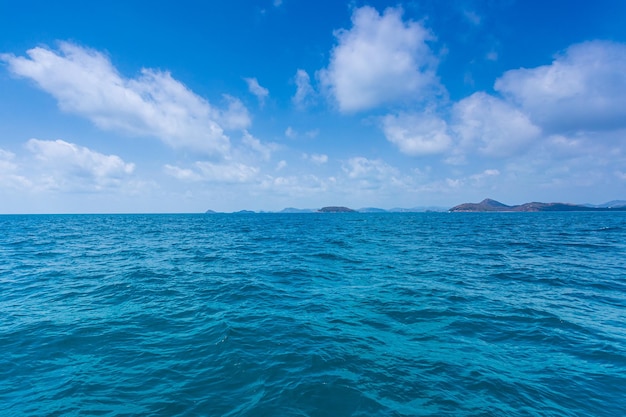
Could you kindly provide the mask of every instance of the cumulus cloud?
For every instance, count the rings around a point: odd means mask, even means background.
[[[248,86],[249,91],[256,96],[258,100],[261,107],[265,105],[265,100],[269,94],[269,90],[261,86],[258,82],[256,78],[244,78]]]
[[[521,69],[509,71],[496,81],[495,88],[522,108],[535,123],[553,132],[562,132],[580,130],[602,130],[626,127],[626,45],[608,42],[595,41],[572,45],[562,54],[556,56],[552,64],[529,69]]]
[[[137,78],[124,78],[103,53],[61,41],[58,52],[40,46],[27,51],[27,58],[6,54],[0,56],[13,74],[33,80],[43,90],[55,97],[62,110],[84,116],[102,129],[119,131],[134,135],[155,136],[173,148],[185,148],[214,153],[225,153],[229,148],[229,138],[224,132],[225,128],[246,128],[250,123],[248,112],[240,101],[231,97],[226,97],[227,105],[225,109],[216,108],[207,101],[195,94],[168,72],[144,68]]]
[[[106,155],[78,145],[61,140],[50,141],[46,140],[30,139],[26,144],[26,149],[31,152],[37,161],[37,171],[42,174],[38,183],[44,188],[65,191],[96,191],[119,186],[123,180],[128,178],[134,172],[134,164],[126,162],[116,155]]]
[[[451,143],[451,138],[448,133],[448,127],[446,122],[438,117],[433,115],[424,113],[420,114],[414,114],[387,115],[382,120],[382,127],[387,140],[393,143],[404,153],[410,155],[420,155],[440,153],[448,149]]]
[[[496,157],[510,156],[539,137],[541,130],[531,122],[525,114],[506,102],[483,92],[477,92],[455,104],[453,109],[454,123],[452,127],[459,139],[462,150],[475,150],[487,156]]]
[[[311,87],[310,77],[307,72],[301,69],[298,69],[295,76],[296,92],[294,96],[292,97],[292,101],[296,107],[301,108],[308,106],[312,102],[315,92],[312,86]]]
[[[355,10],[352,16],[352,28],[348,30],[343,29],[335,32],[338,44],[332,49],[329,66],[318,73],[322,85],[336,102],[341,112],[350,112],[371,109],[383,104],[388,104],[409,99],[416,99],[439,85],[434,69],[437,64],[437,60],[426,42],[432,38],[431,33],[416,21],[403,22],[401,8],[387,8],[381,16],[374,8],[366,6]]]

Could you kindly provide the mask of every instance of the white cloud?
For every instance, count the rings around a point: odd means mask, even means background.
[[[247,148],[252,150],[262,157],[263,160],[269,160],[271,156],[272,151],[277,148],[275,144],[271,144],[267,145],[262,143],[259,139],[256,138],[246,131],[244,131],[242,142]]]
[[[270,191],[281,196],[287,197],[286,204],[293,204],[296,197],[301,204],[299,207],[305,207],[312,201],[319,201],[319,196],[325,193],[335,185],[335,178],[321,178],[315,175],[309,174],[297,176],[283,176],[275,177],[269,176],[263,179],[260,186],[263,190]]]
[[[14,153],[0,149],[0,172],[6,172],[13,171],[17,166],[13,161],[15,157]]]
[[[320,132],[320,130],[318,129],[314,129],[312,130],[306,131],[305,134],[308,138],[312,139],[318,136]]]
[[[355,10],[352,16],[353,27],[349,30],[341,30],[334,32],[338,43],[331,52],[330,62],[327,68],[319,72],[320,81],[337,103],[340,111],[349,112],[374,108],[382,104],[387,104],[409,99],[415,100],[439,85],[434,70],[437,60],[426,42],[432,38],[430,32],[417,22],[402,20],[402,10],[398,8],[387,8],[382,16],[373,8],[366,6]]]
[[[541,130],[531,122],[525,114],[504,101],[482,92],[478,92],[462,100],[454,105],[453,112],[455,123],[452,128],[458,136],[462,151],[468,151],[475,150],[487,156],[496,157],[510,156],[540,137]]]
[[[310,155],[306,155],[307,160],[308,159],[315,164],[320,165],[324,164],[328,162],[328,156],[325,154],[312,154]]]
[[[616,43],[596,41],[573,45],[566,50],[564,54],[556,56],[552,64],[529,69],[521,69],[509,71],[496,81],[495,88],[520,106],[534,122],[552,132],[563,132],[579,130],[604,130],[626,127],[626,45]]]
[[[296,87],[296,94],[292,97],[292,101],[296,107],[303,108],[307,106],[312,102],[315,92],[310,82],[310,77],[307,72],[299,68],[296,73],[295,79]]]
[[[404,153],[410,155],[421,155],[439,153],[444,151],[451,145],[451,139],[448,133],[447,123],[443,120],[431,114],[415,114],[386,115],[382,120],[382,127],[387,140],[393,143]]]
[[[480,25],[482,20],[480,16],[475,12],[470,10],[468,10],[463,13],[465,18],[472,24],[476,26]]]
[[[196,166],[202,174],[204,180],[217,182],[236,183],[244,183],[254,180],[259,172],[258,168],[241,163],[232,161],[221,163],[214,163],[206,161],[201,162],[196,162]]]
[[[314,129],[306,131],[303,133],[296,131],[293,127],[289,126],[288,126],[284,133],[286,137],[290,138],[291,139],[295,139],[303,137],[303,136],[309,139],[313,139],[317,137],[319,135],[320,131],[319,129]]]
[[[238,99],[232,96],[226,94],[222,96],[226,103],[227,107],[226,109],[217,111],[215,115],[215,119],[221,126],[223,128],[227,130],[243,130],[247,128],[251,125],[251,119],[248,111],[244,104]]]
[[[61,140],[50,141],[34,139],[30,139],[26,144],[26,149],[32,153],[37,161],[36,169],[42,176],[36,181],[42,188],[65,191],[96,191],[119,186],[123,180],[128,178],[134,172],[134,164],[123,161],[119,156],[102,154],[85,147]]]
[[[31,181],[18,173],[19,167],[15,160],[15,154],[6,150],[0,149],[0,188],[10,188],[20,190],[29,189],[32,185]]]
[[[164,172],[168,175],[177,179],[185,181],[199,181],[203,178],[195,171],[191,169],[185,168],[181,168],[177,166],[166,164],[164,167]]]
[[[395,168],[391,166],[379,159],[373,160],[363,157],[352,157],[343,164],[343,170],[347,175],[351,179],[363,180],[363,184],[375,182],[392,182],[390,183],[398,182],[399,171]]]
[[[290,126],[289,125],[285,131],[285,136],[291,139],[295,139],[297,136],[297,132]]]
[[[480,173],[470,176],[470,179],[476,183],[481,183],[486,179],[491,177],[495,177],[500,175],[500,171],[496,169],[488,169]]]
[[[249,91],[256,96],[258,100],[261,107],[265,105],[265,100],[269,94],[269,90],[261,86],[258,82],[256,78],[244,78],[248,86]]]
[[[234,161],[224,161],[219,163],[207,161],[198,161],[193,164],[193,168],[183,168],[168,164],[164,166],[164,172],[168,175],[180,180],[191,181],[200,181],[204,182],[233,184],[238,183],[248,183],[254,181],[257,177],[259,172],[258,168]]]
[[[282,160],[278,162],[275,169],[277,171],[279,171],[283,169],[288,165],[286,161],[284,160]]]
[[[238,100],[227,96],[227,109],[214,108],[209,102],[195,94],[179,81],[173,78],[170,73],[151,69],[142,69],[138,78],[124,78],[103,53],[62,41],[58,52],[39,46],[27,51],[28,58],[5,54],[0,56],[12,73],[33,80],[42,89],[56,98],[62,110],[84,116],[102,129],[119,131],[134,135],[155,136],[173,148],[188,148],[204,152],[225,153],[229,148],[229,139],[224,132],[224,128],[245,128],[251,123],[246,109]]]

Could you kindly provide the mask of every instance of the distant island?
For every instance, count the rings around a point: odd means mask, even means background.
[[[232,214],[251,213],[274,213],[285,214],[336,213],[349,213],[353,212],[362,213],[397,213],[440,212],[447,212],[450,210],[446,207],[432,206],[421,206],[410,208],[397,208],[385,209],[374,207],[366,207],[358,209],[351,209],[347,207],[339,206],[330,206],[319,209],[287,207],[279,211],[261,211],[257,212],[248,210],[243,210],[232,212]],[[204,212],[206,214],[229,214],[222,212],[218,212],[210,209]]]
[[[510,206],[491,199],[486,199],[478,203],[466,203],[458,205],[448,210],[451,212],[552,212],[575,211],[626,211],[626,201],[616,201],[602,205],[581,205],[565,203],[550,203],[532,202],[519,205]]]
[[[276,213],[281,214],[342,213],[415,213],[468,212],[552,212],[575,211],[626,211],[626,200],[615,200],[602,204],[597,205],[587,204],[553,203],[532,202],[519,205],[507,205],[495,200],[487,198],[479,203],[465,203],[449,208],[434,206],[424,206],[409,208],[397,208],[385,209],[374,207],[366,207],[358,209],[353,209],[343,206],[328,206],[317,209],[313,208],[300,208],[288,207],[278,211],[261,211],[257,212],[249,210],[243,210],[232,212],[232,214],[255,214]],[[229,214],[214,211],[209,209],[204,213],[209,214]]]
[[[338,206],[327,206],[329,207],[324,207],[318,210],[317,211],[317,212],[322,213],[355,213],[356,211],[352,209],[346,207]]]

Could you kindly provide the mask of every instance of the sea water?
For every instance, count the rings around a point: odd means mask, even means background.
[[[0,416],[626,416],[626,213],[444,213],[318,214],[132,215],[52,215],[0,216]]]

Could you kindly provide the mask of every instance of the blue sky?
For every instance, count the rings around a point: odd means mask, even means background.
[[[381,207],[449,206],[490,197],[512,205],[529,201],[595,203],[626,198],[626,2],[620,0],[588,1],[348,1],[272,0],[213,2],[183,1],[171,2],[0,1],[0,213],[171,212],[279,210],[285,207],[314,208],[330,205]]]

